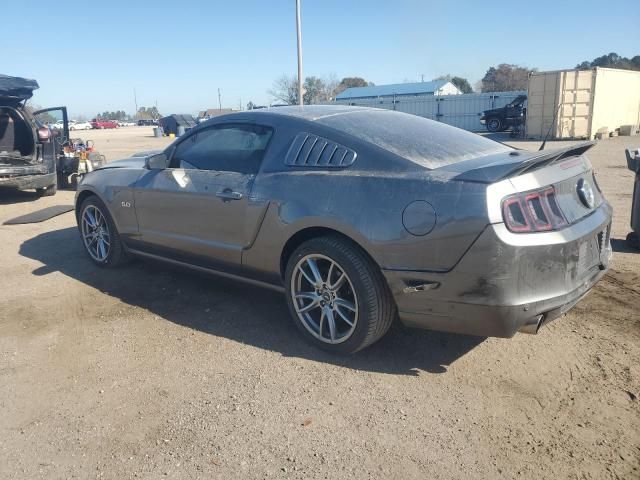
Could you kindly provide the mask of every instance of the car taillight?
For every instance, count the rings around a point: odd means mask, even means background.
[[[542,232],[559,229],[568,224],[557,202],[555,190],[552,186],[541,190],[515,194],[504,198],[502,202],[502,207],[503,217],[506,225],[509,230],[515,233],[519,233]]]

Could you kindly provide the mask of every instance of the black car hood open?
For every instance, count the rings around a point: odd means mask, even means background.
[[[0,74],[0,105],[15,105],[22,101],[26,100],[32,97],[34,90],[39,88],[37,81],[20,77],[14,77]]]

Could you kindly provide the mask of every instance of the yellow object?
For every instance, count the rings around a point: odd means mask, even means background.
[[[174,133],[170,133],[169,136],[171,139],[175,138],[175,134]]]

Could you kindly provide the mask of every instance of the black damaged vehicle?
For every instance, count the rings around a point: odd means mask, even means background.
[[[40,196],[51,196],[56,193],[58,184],[56,166],[58,159],[62,154],[64,143],[68,141],[69,135],[68,120],[66,107],[57,107],[34,111],[25,105],[27,100],[32,97],[33,91],[40,87],[36,81],[19,77],[0,75],[0,188],[7,188],[23,190],[35,189]],[[59,130],[53,130],[47,125],[58,121],[62,122],[63,128]]]
[[[523,124],[526,114],[526,107],[527,95],[520,95],[504,107],[488,110],[481,112],[480,123],[484,125],[489,132],[500,132]]]

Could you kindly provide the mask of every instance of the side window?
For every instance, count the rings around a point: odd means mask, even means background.
[[[171,162],[172,168],[196,169],[235,172],[246,174],[253,174],[258,172],[265,151],[273,132],[271,128],[252,125],[229,125],[209,128],[200,131],[186,139],[177,146]]]

